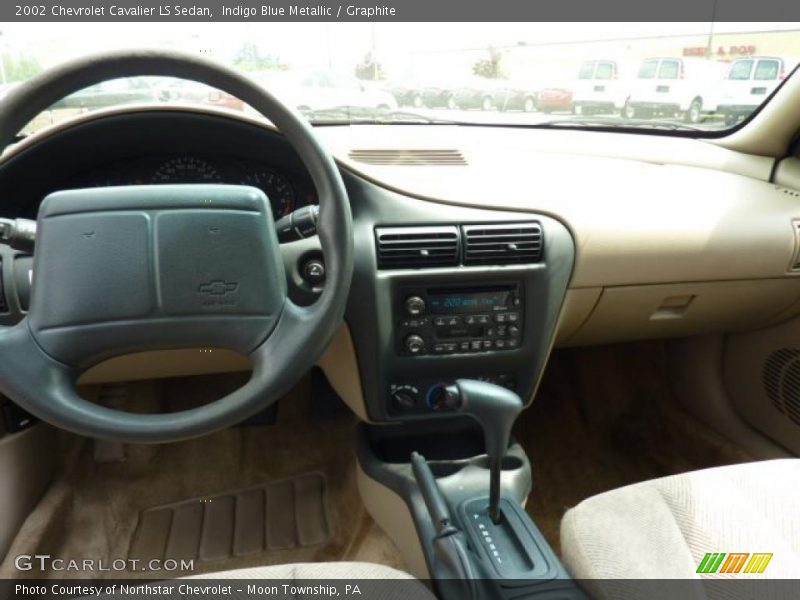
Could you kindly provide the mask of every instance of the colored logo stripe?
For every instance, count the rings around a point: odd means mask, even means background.
[[[773,553],[756,553],[751,555],[751,558],[744,570],[745,573],[763,573],[773,556]]]
[[[716,573],[726,555],[725,553],[707,553],[704,557],[697,569],[696,573]]]
[[[720,570],[721,573],[739,573],[744,565],[750,553],[730,553],[727,557]]]
[[[706,553],[697,568],[696,572],[706,574],[721,573],[734,574],[743,572],[752,574],[763,573],[774,555],[771,553],[756,553],[752,554],[746,553]]]

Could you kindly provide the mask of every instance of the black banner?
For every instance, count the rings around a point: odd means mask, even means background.
[[[144,581],[133,579],[111,580],[89,580],[73,579],[51,580],[0,580],[0,598],[20,600],[29,599],[64,600],[78,598],[98,598],[104,600],[221,600],[229,598],[233,600],[325,600],[331,598],[362,600],[432,600],[443,593],[447,598],[467,597],[468,590],[477,590],[478,598],[547,598],[565,600],[592,598],[633,600],[714,599],[760,600],[766,598],[777,600],[788,600],[800,597],[800,580],[781,579],[767,580],[758,575],[742,575],[724,579],[699,575],[697,579],[665,579],[629,580],[606,579],[586,580],[484,580],[472,581],[448,580],[441,582],[406,579],[238,579],[208,578]]]
[[[800,18],[800,3],[783,0],[670,0],[666,2],[650,2],[639,0],[573,0],[569,2],[536,2],[516,0],[349,0],[343,3],[324,0],[301,3],[284,0],[259,1],[247,0],[189,0],[185,2],[168,2],[161,0],[46,0],[30,1],[0,2],[0,20],[11,22],[159,22],[290,22],[331,22],[338,21],[361,22],[477,22],[560,21],[718,21],[792,21]]]

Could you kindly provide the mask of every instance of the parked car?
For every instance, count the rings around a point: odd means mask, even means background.
[[[506,81],[495,90],[493,94],[493,103],[496,108],[501,111],[512,110],[520,110],[524,112],[532,112],[536,110],[539,86],[535,83],[518,80],[519,81]]]
[[[684,57],[656,57],[645,59],[640,65],[637,76],[630,86],[630,93],[623,109],[623,116],[630,119],[639,117],[660,116],[682,116],[687,122],[698,123],[717,110],[720,97],[720,87],[724,71],[724,64],[710,59]]]
[[[735,60],[731,63],[722,86],[722,96],[718,109],[724,119],[726,124],[731,125],[750,114],[772,93],[783,80],[797,65],[797,61],[773,56],[752,56]]]
[[[243,101],[237,97],[217,89],[211,89],[208,94],[207,101],[210,104],[219,108],[223,108],[236,111],[241,111],[245,110],[245,105]]]
[[[196,82],[180,79],[167,79],[158,80],[154,85],[156,98],[160,101],[167,102],[194,103],[208,103],[213,92],[218,91],[213,88]]]
[[[538,92],[536,109],[544,113],[561,112],[573,112],[573,91],[566,85],[557,84],[546,86]]]
[[[401,83],[395,83],[390,86],[390,90],[399,107],[421,107],[423,104],[419,87],[417,84],[406,82]]]
[[[437,83],[423,87],[412,98],[412,104],[415,108],[419,108],[423,106],[430,108],[446,108],[453,109],[458,108],[457,104],[454,98],[454,91],[452,86],[444,83]]]
[[[157,100],[157,91],[145,77],[126,77],[109,80],[86,88],[68,96],[55,104],[51,108],[78,108],[87,110],[142,102],[153,102]]]
[[[325,70],[312,70],[310,71],[285,71],[265,72],[255,75],[254,79],[287,102],[303,112],[310,112],[338,108],[359,108],[386,111],[398,109],[398,103],[392,93],[351,76],[339,74]]]
[[[618,60],[600,59],[586,61],[579,67],[578,75],[573,87],[573,96],[574,112],[578,114],[617,113],[623,109],[628,98],[629,83],[632,78],[631,67],[625,63]]]
[[[494,96],[498,88],[501,84],[496,80],[479,77],[474,77],[463,82],[452,92],[454,105],[461,109],[480,109],[486,111],[495,109]]]

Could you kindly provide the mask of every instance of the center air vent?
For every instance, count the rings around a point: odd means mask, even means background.
[[[464,238],[464,265],[499,265],[538,262],[542,257],[543,242],[542,229],[539,223],[535,222],[525,223],[494,225],[471,225],[462,227]]]
[[[417,268],[452,266],[458,264],[459,248],[459,241],[458,230],[455,226],[437,226],[433,227],[407,227],[377,228],[375,232],[378,256],[378,266],[382,269]]]
[[[352,160],[371,165],[420,166],[463,166],[468,163],[461,151],[454,149],[356,149],[349,152],[349,156]]]

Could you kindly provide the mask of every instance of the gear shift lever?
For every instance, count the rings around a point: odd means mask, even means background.
[[[432,408],[450,408],[471,416],[481,425],[483,429],[490,470],[489,514],[494,524],[499,524],[501,517],[499,509],[500,491],[500,478],[502,470],[502,461],[507,451],[512,426],[523,407],[522,399],[512,391],[500,386],[478,380],[460,379],[453,384],[436,388],[430,399]]]

